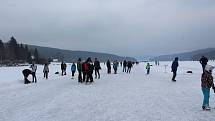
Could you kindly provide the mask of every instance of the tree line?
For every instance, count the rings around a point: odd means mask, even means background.
[[[22,44],[17,43],[17,40],[13,37],[11,37],[9,41],[5,43],[0,39],[0,64],[4,64],[6,65],[10,64],[27,63],[32,63],[34,61],[36,63],[44,63],[48,60],[40,57],[38,52],[37,48],[33,49],[29,49],[28,45]]]

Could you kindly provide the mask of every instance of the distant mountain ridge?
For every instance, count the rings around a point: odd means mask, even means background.
[[[166,55],[164,55],[158,56],[152,59],[153,60],[168,61],[172,61],[175,57],[179,57],[180,60],[184,61],[199,60],[203,55],[210,59],[210,60],[214,60],[215,58],[215,48],[205,48],[207,49],[202,49],[194,51],[181,53]]]
[[[65,62],[70,62],[77,61],[78,58],[82,58],[80,59],[85,60],[89,57],[91,57],[92,60],[94,60],[94,58],[98,58],[101,62],[105,62],[109,59],[110,61],[119,60],[117,61],[122,61],[126,59],[126,60],[137,61],[135,58],[131,57],[124,57],[113,54],[103,53],[96,52],[82,51],[78,51],[66,50],[54,48],[49,47],[45,47],[32,45],[28,45],[28,47],[31,49],[35,49],[36,47],[40,55],[41,56],[47,58],[57,59],[67,61]]]

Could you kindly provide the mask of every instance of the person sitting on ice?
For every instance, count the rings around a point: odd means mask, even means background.
[[[28,84],[32,82],[28,80],[28,76],[33,73],[32,72],[32,71],[28,69],[24,69],[22,72],[24,77],[24,84]]]
[[[210,110],[209,104],[210,90],[211,86],[214,90],[215,92],[215,89],[213,81],[212,71],[214,68],[213,66],[207,65],[205,67],[205,72],[202,74],[201,79],[201,84],[203,95],[203,100],[202,109],[205,110]]]

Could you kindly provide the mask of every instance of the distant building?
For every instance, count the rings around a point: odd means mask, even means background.
[[[59,62],[59,60],[57,59],[53,59],[53,62]]]

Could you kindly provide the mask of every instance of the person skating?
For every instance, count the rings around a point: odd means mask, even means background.
[[[100,79],[100,75],[99,71],[101,68],[100,63],[96,57],[94,63],[95,73],[95,77],[96,79],[98,74],[98,79]]]
[[[73,63],[71,67],[72,77],[72,79],[74,79],[74,75],[76,71],[76,66],[74,62]]]
[[[125,59],[123,62],[123,72],[127,72],[126,67],[127,69],[127,63]]]
[[[127,73],[130,73],[131,71],[131,69],[133,65],[131,61],[128,61],[127,64]]]
[[[32,76],[33,80],[32,83],[37,83],[36,73],[37,69],[37,67],[34,63],[29,67],[33,70],[31,70],[32,72]]]
[[[82,80],[82,65],[81,58],[79,58],[77,62],[77,66],[78,74],[78,82],[80,82],[81,84]]]
[[[177,75],[177,69],[179,65],[178,62],[178,57],[176,57],[172,64],[171,68],[173,73],[172,81],[176,82],[174,81],[177,81],[175,79]]]
[[[205,67],[207,64],[208,60],[205,56],[201,56],[203,57],[198,61],[201,63],[203,72],[204,74],[205,70],[204,72],[205,68]]]
[[[201,84],[203,96],[203,100],[202,109],[205,110],[210,110],[209,104],[210,90],[211,86],[214,90],[215,92],[215,89],[213,81],[212,71],[214,68],[213,66],[207,65],[205,67],[205,71],[206,72],[202,73],[201,80]]]
[[[87,60],[87,64],[89,68],[87,72],[87,78],[86,83],[90,82],[90,83],[94,82],[93,79],[93,74],[94,66],[92,62],[91,58],[88,58]]]
[[[110,74],[111,74],[111,64],[109,60],[108,59],[106,63],[107,69],[107,73]]]
[[[24,69],[22,72],[24,77],[24,84],[28,84],[32,82],[28,80],[28,76],[33,73],[32,72],[32,71],[28,69]]]
[[[113,63],[114,74],[117,74],[117,69],[119,64],[117,60],[116,59]]]
[[[44,66],[43,72],[44,74],[44,78],[48,79],[49,68],[47,62]]]
[[[150,72],[150,68],[151,66],[148,62],[146,66],[147,74],[147,76]]]

